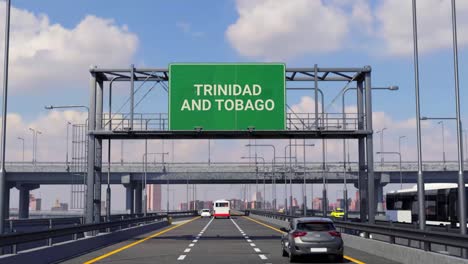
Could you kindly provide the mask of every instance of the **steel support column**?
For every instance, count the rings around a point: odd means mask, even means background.
[[[141,214],[143,211],[142,205],[143,199],[142,200],[143,192],[143,187],[141,182],[138,182],[135,187],[135,202],[134,200],[135,206],[135,213],[137,214]]]
[[[126,210],[127,214],[134,214],[134,188],[133,183],[129,183],[131,184],[124,184],[124,186],[126,190]]]
[[[367,172],[368,178],[367,182],[368,186],[368,223],[373,224],[375,223],[375,214],[376,206],[374,195],[374,191],[375,179],[374,175],[373,144],[373,134],[371,134],[366,136]],[[371,70],[370,66],[366,66],[367,72],[365,72],[365,100],[366,128],[369,132],[373,130],[372,121],[372,97],[371,74]]]
[[[94,182],[94,223],[100,222],[101,214],[101,193],[102,171],[102,139],[97,138],[99,139],[95,139],[95,163],[94,167],[95,173]],[[103,92],[104,86],[102,81],[98,79],[96,90],[96,115],[95,130],[103,130],[103,124],[102,120],[103,114]]]
[[[87,167],[86,190],[86,198],[85,219],[85,223],[90,224],[94,222],[94,193],[95,171],[95,138],[94,134],[90,133],[89,132],[95,130],[96,110],[96,74],[91,71],[90,88],[90,101],[89,108],[88,125],[88,146]]]

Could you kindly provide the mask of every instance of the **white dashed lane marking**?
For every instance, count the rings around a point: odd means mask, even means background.
[[[256,253],[260,253],[262,251],[258,248],[254,246],[257,246],[253,242],[237,224],[231,217],[231,220],[236,227],[242,235],[246,240],[247,244],[248,242],[251,247],[255,247],[253,248]],[[263,254],[258,254],[259,258],[263,260],[267,260],[268,258]]]
[[[197,243],[199,239],[202,235],[205,230],[206,230],[213,220],[215,218],[212,218],[205,226],[202,230],[196,237],[188,246],[188,248],[185,248],[184,253],[189,253],[191,250],[195,245],[195,243]],[[176,259],[179,260],[183,260],[185,259],[187,255],[181,255]]]

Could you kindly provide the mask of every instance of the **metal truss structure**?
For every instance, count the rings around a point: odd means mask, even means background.
[[[249,129],[234,131],[205,131],[201,130],[179,131],[172,131],[167,129],[167,118],[160,114],[153,118],[147,114],[138,114],[134,112],[135,106],[135,84],[145,82],[168,83],[170,76],[167,68],[135,68],[132,64],[131,68],[121,69],[91,68],[88,138],[87,187],[86,208],[86,223],[99,222],[100,216],[102,160],[102,140],[118,139],[122,140],[137,139],[290,139],[294,138],[305,139],[326,139],[330,138],[341,139],[358,139],[360,195],[361,220],[368,218],[370,224],[374,222],[375,211],[374,184],[374,178],[372,120],[371,67],[367,66],[360,68],[321,68],[316,65],[310,68],[286,68],[286,82],[303,82],[312,84],[312,90],[315,100],[315,109],[311,109],[310,113],[288,114],[288,125],[285,131],[257,131],[253,129]],[[357,95],[357,110],[355,115],[325,113],[319,110],[319,93],[323,94],[319,87],[320,82],[340,82],[346,85],[355,84]],[[113,82],[124,82],[129,83],[129,108],[127,114],[112,113],[111,107],[112,95],[112,86]],[[103,109],[104,101],[104,90],[108,87],[109,106],[108,113],[104,113]],[[324,189],[323,197],[327,197]]]

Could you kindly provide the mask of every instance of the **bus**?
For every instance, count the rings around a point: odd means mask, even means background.
[[[425,185],[425,198],[426,224],[431,225],[451,225],[452,227],[459,226],[458,215],[458,184],[448,183],[429,183]],[[417,222],[418,218],[418,209],[417,188],[416,184],[413,188],[394,191],[387,193],[386,197],[387,213],[386,211],[387,219],[396,222]],[[468,183],[465,187],[465,192],[468,192]],[[467,210],[468,208],[468,200],[467,202]]]
[[[213,216],[214,218],[223,217],[230,218],[230,202],[226,200],[218,200],[213,202]]]

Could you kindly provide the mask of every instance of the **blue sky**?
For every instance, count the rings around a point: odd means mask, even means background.
[[[92,64],[125,67],[132,63],[138,66],[165,67],[172,62],[215,62],[282,61],[289,67],[311,67],[315,64],[324,67],[359,67],[371,64],[373,71],[373,86],[399,85],[399,92],[374,92],[373,109],[380,114],[374,117],[375,130],[388,125],[388,138],[394,142],[399,135],[408,135],[406,153],[414,160],[414,131],[411,120],[415,115],[412,46],[407,37],[411,30],[409,2],[404,0],[314,1],[300,0],[283,2],[281,8],[273,0],[249,1],[243,0],[207,1],[113,1],[13,0],[13,7],[24,12],[12,17],[12,38],[25,37],[11,44],[19,55],[33,49],[40,54],[41,47],[51,53],[26,59],[31,65],[25,65],[21,59],[12,59],[9,113],[18,114],[10,128],[9,159],[18,160],[20,154],[14,135],[29,136],[27,127],[32,126],[46,130],[43,144],[50,148],[49,153],[43,153],[43,158],[62,159],[57,153],[63,153],[63,147],[55,142],[57,137],[64,137],[65,121],[70,120],[77,122],[84,116],[72,111],[52,114],[42,108],[48,104],[88,104],[88,66]],[[428,116],[455,116],[454,96],[453,66],[449,23],[450,19],[448,0],[419,1],[421,53],[420,58],[420,78],[422,113]],[[460,78],[463,120],[467,120],[468,104],[467,55],[468,6],[466,1],[458,1],[459,28]],[[147,97],[139,110],[152,111],[164,111],[167,98],[164,92],[158,90]],[[439,156],[440,138],[433,131],[440,128],[433,122],[424,127],[424,132],[428,137],[428,160]],[[455,158],[455,132],[452,125],[448,124],[447,141],[451,159]],[[345,84],[324,84],[328,104]],[[305,93],[288,92],[288,104],[300,107]],[[76,28],[91,15],[96,18],[78,35]],[[18,29],[14,26],[20,20],[26,21],[24,11],[36,19]],[[102,46],[96,48],[97,54],[86,57],[94,45],[98,45],[98,36],[103,36]],[[80,46],[56,40],[67,39],[70,35],[81,41]],[[232,142],[220,142],[218,151],[222,152],[223,148],[237,144]],[[117,92],[116,105],[126,99],[124,92]],[[67,59],[55,58],[69,53],[77,54]],[[72,78],[62,73],[62,69],[78,77]],[[100,27],[92,28],[95,21],[105,23]],[[46,26],[42,24],[44,16],[48,19]],[[349,105],[355,104],[350,94]],[[86,39],[86,29],[89,33],[90,39]],[[62,29],[56,32],[56,26]]]
[[[137,65],[164,67],[171,62],[193,62],[218,61],[225,62],[248,61],[257,61],[258,59],[239,55],[232,47],[226,37],[225,32],[228,26],[234,23],[238,17],[235,1],[199,1],[195,2],[179,1],[162,2],[154,1],[139,1],[137,6],[120,1],[39,1],[18,0],[13,2],[13,6],[38,14],[43,14],[49,17],[51,24],[59,24],[67,28],[73,28],[86,16],[91,14],[100,17],[114,20],[116,25],[126,25],[130,31],[138,37],[138,48],[131,62]],[[373,84],[380,87],[392,84],[401,86],[401,91],[394,95],[375,93],[374,110],[379,111],[389,111],[397,118],[402,119],[414,115],[414,86],[411,56],[393,57],[378,55],[373,51],[359,50],[354,48],[367,42],[376,45],[376,41],[370,38],[358,40],[353,38],[349,48],[334,52],[301,55],[286,59],[288,67],[311,66],[316,63],[322,66],[354,66],[371,65],[373,69]],[[421,87],[423,112],[429,115],[450,116],[454,109],[452,100],[442,98],[437,94],[442,93],[453,96],[453,70],[451,58],[451,50],[442,49],[421,54]],[[71,90],[58,89],[51,93],[36,94],[35,98],[19,95],[13,91],[14,100],[10,107],[12,111],[26,113],[25,118],[31,118],[31,114],[37,114],[38,108],[48,101],[58,101],[66,103],[87,102],[87,83],[78,84],[74,83],[71,91],[74,96],[67,96]],[[466,70],[464,46],[460,50],[461,74]],[[291,94],[290,103],[295,103],[300,99]],[[189,29],[185,32],[181,25],[188,25]],[[397,99],[400,107],[394,107]],[[128,65],[115,65],[120,68]],[[462,86],[466,82],[461,78]],[[430,106],[438,104],[436,109]],[[95,65],[101,65],[98,60]]]

